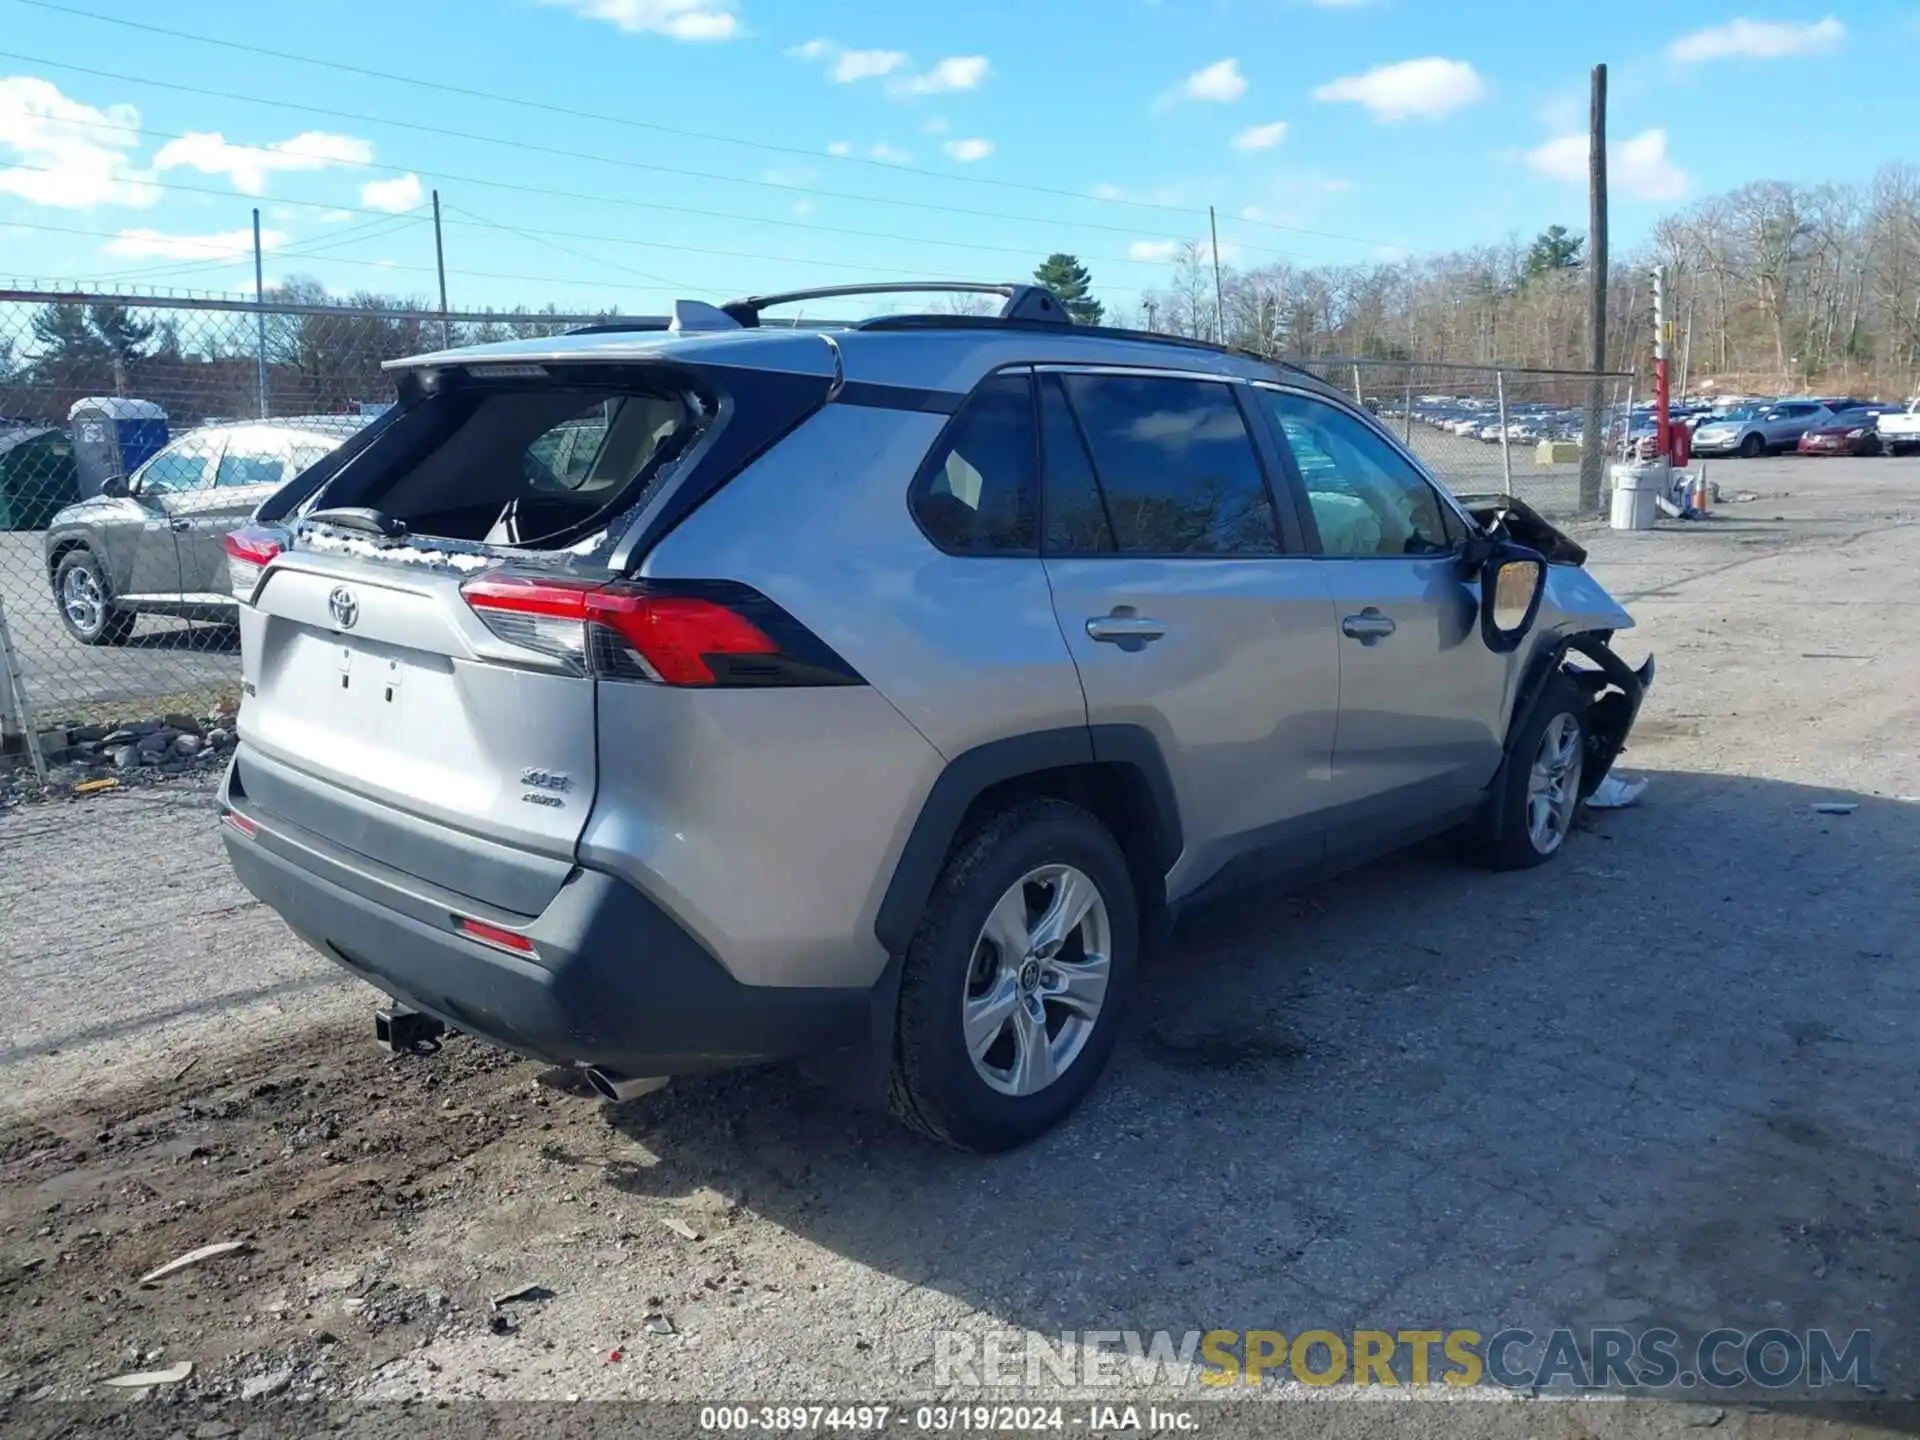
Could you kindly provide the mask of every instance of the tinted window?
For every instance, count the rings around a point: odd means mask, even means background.
[[[218,442],[199,439],[186,439],[157,454],[140,472],[140,482],[143,493],[189,490],[208,484],[212,463],[219,450]]]
[[[278,485],[286,476],[286,458],[283,454],[263,452],[241,453],[230,447],[219,463],[215,483],[219,488],[258,485]]]
[[[1061,378],[1087,440],[1120,552],[1160,555],[1271,555],[1279,551],[1273,511],[1251,439],[1230,388],[1220,383],[1141,377],[1067,375]]]
[[[1058,375],[1050,374],[1039,376],[1044,483],[1043,506],[1047,552],[1062,555],[1110,553],[1117,549],[1112,528],[1086,446]]]
[[[992,377],[970,397],[917,477],[909,499],[913,514],[929,538],[944,551],[966,554],[1032,554],[1036,547],[1034,507],[1036,450],[1030,376],[1019,373]]]
[[[1424,555],[1451,550],[1456,537],[1434,488],[1401,454],[1361,421],[1331,404],[1297,395],[1261,391],[1283,431],[1303,481],[1326,555],[1354,557]]]

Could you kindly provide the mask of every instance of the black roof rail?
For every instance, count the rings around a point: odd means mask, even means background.
[[[990,294],[1005,297],[998,319],[1065,322],[1068,316],[1056,297],[1044,287],[1036,284],[952,281],[893,282],[824,287],[741,298],[718,307],[743,327],[759,326],[761,312],[772,307],[812,300],[874,295],[932,293]]]
[[[873,331],[927,329],[1011,328],[1071,333],[1095,338],[1159,344],[1234,356],[1293,371],[1301,368],[1290,362],[1242,347],[1228,345],[1189,336],[1100,325],[1083,325],[1067,319],[1041,321],[1022,317],[992,316],[951,316],[932,314],[914,314],[876,317],[849,327],[858,330]]]

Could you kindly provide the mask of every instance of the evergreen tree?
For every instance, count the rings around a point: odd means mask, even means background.
[[[1098,325],[1104,317],[1104,304],[1090,297],[1091,275],[1087,268],[1072,254],[1056,252],[1048,257],[1034,272],[1035,280],[1054,294],[1076,324]]]

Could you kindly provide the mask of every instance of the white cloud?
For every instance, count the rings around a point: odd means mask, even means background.
[[[1669,48],[1670,56],[1681,63],[1696,63],[1731,57],[1774,59],[1816,55],[1837,49],[1847,34],[1844,24],[1830,16],[1815,22],[1763,21],[1740,18],[1679,37]]]
[[[103,247],[108,254],[132,258],[154,258],[196,260],[236,259],[253,254],[254,240],[251,228],[207,234],[171,234],[148,228],[123,230]],[[285,244],[289,237],[285,232],[269,229],[261,231],[260,242],[262,250],[271,250]]]
[[[970,91],[979,87],[991,73],[990,61],[983,55],[945,57],[940,60],[929,70],[922,74],[901,77],[889,84],[889,93],[898,96],[915,96]]]
[[[593,19],[603,21],[630,33],[651,33],[689,41],[724,41],[737,36],[740,27],[731,0],[541,0]]]
[[[1201,263],[1210,264],[1212,260],[1212,249],[1205,239],[1191,242],[1173,240],[1145,240],[1132,242],[1128,248],[1128,259],[1153,264],[1174,264],[1190,243]],[[1240,247],[1230,242],[1222,242],[1219,247],[1219,256],[1222,263],[1230,263],[1240,252]]]
[[[846,50],[839,54],[830,72],[834,82],[844,84],[891,74],[907,61],[905,52],[882,50]]]
[[[897,164],[906,164],[912,159],[911,154],[886,142],[880,142],[873,145],[867,152],[870,159]]]
[[[1483,99],[1487,91],[1484,82],[1468,62],[1431,57],[1377,67],[1362,74],[1340,78],[1319,87],[1313,94],[1320,101],[1357,103],[1369,110],[1377,121],[1389,122],[1415,118],[1441,118],[1455,110]]]
[[[1235,136],[1231,142],[1234,148],[1246,152],[1266,150],[1280,145],[1285,139],[1289,128],[1287,122],[1278,121],[1267,124],[1249,127]]]
[[[423,198],[423,188],[417,175],[411,172],[393,179],[369,182],[362,186],[360,193],[361,204],[367,208],[397,213],[408,211],[418,206]]]
[[[844,158],[852,154],[853,147],[851,143],[846,141],[833,141],[827,147],[827,153],[832,156]]]
[[[816,203],[810,199],[801,199],[793,204],[792,211],[795,216],[803,217],[814,213],[817,208]]]
[[[1669,157],[1667,131],[1655,127],[1609,147],[1608,172],[1610,189],[1627,197],[1642,200],[1674,200],[1687,193],[1691,180]],[[1526,153],[1524,162],[1538,174],[1569,184],[1585,185],[1588,179],[1589,137],[1578,133],[1554,138]]]
[[[1227,58],[1206,67],[1189,76],[1178,89],[1176,98],[1211,103],[1232,103],[1242,98],[1249,84],[1240,72],[1237,59]]]
[[[353,218],[353,212],[345,209],[336,209],[325,212],[320,218],[323,223],[341,223]]]
[[[127,153],[139,145],[140,115],[133,105],[119,104],[100,109],[66,97],[53,83],[35,77],[17,76],[0,79],[0,167],[10,165],[30,168],[0,168],[0,191],[40,205],[79,210],[110,203],[143,208],[155,204],[160,194],[147,175],[133,167]]]
[[[979,138],[967,138],[949,141],[942,145],[943,152],[951,158],[962,163],[973,163],[990,157],[994,152],[994,146],[991,141]]]
[[[316,171],[337,166],[357,166],[369,163],[374,153],[370,143],[356,137],[311,130],[261,147],[231,144],[218,132],[189,133],[167,143],[155,154],[154,167],[161,171],[185,167],[207,174],[226,175],[238,192],[253,196],[264,195],[269,176],[275,173]]]

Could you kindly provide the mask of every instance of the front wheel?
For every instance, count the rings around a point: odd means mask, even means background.
[[[1587,696],[1571,682],[1557,675],[1512,737],[1507,755],[1480,819],[1477,849],[1484,864],[1494,870],[1513,870],[1542,865],[1559,853],[1570,833],[1581,798],[1586,752]]]
[[[53,578],[55,599],[64,625],[75,638],[87,645],[119,645],[125,642],[133,630],[136,616],[116,608],[98,560],[86,549],[75,549],[61,558]]]
[[[960,841],[942,873],[904,961],[890,1099],[895,1115],[933,1138],[965,1150],[999,1153],[1032,1140],[1065,1118],[1095,1084],[1112,1051],[1124,1000],[1131,988],[1138,949],[1137,904],[1125,857],[1107,829],[1087,811],[1055,799],[1034,799],[993,815]]]
[[[1750,459],[1758,458],[1765,452],[1766,446],[1762,437],[1757,434],[1749,434],[1742,441],[1737,452],[1741,458]]]

